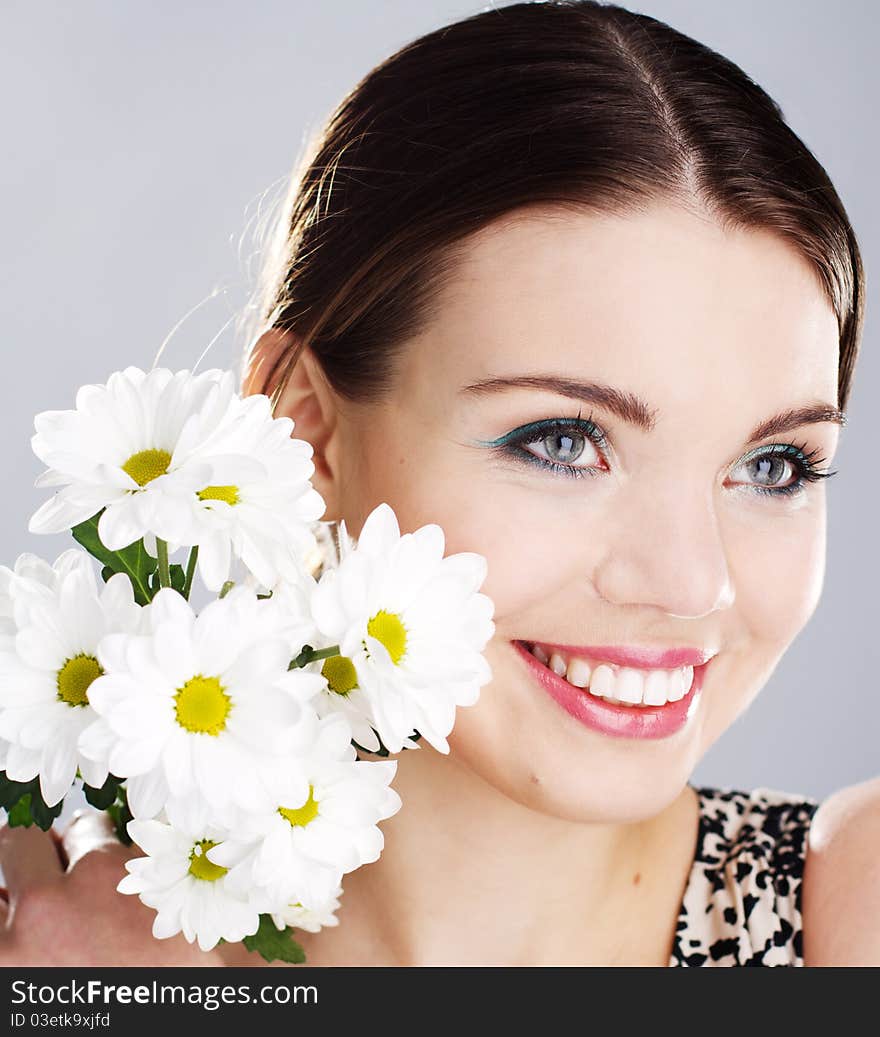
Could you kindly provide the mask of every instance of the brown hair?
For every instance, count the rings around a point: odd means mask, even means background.
[[[425,323],[467,236],[512,210],[534,206],[628,213],[661,198],[706,209],[724,226],[772,229],[793,245],[813,266],[837,316],[840,335],[838,407],[846,407],[863,325],[864,275],[858,245],[842,203],[823,167],[786,123],[780,107],[733,62],[652,17],[588,0],[552,0],[492,8],[416,39],[372,69],[339,104],[293,178],[281,225],[281,249],[271,260],[258,318],[263,330],[273,327],[294,332],[296,346],[280,357],[267,381],[276,400],[302,348],[309,346],[334,389],[351,400],[381,395],[391,388],[394,356]]]

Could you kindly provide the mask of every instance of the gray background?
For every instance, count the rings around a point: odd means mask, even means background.
[[[427,31],[485,8],[474,2],[390,0],[317,4],[304,0],[198,3],[1,0],[0,13],[1,178],[0,325],[3,365],[1,432],[5,452],[0,560],[9,565],[22,549],[51,558],[70,544],[66,538],[29,536],[26,522],[46,494],[31,487],[41,466],[29,449],[33,415],[43,409],[72,407],[75,389],[130,363],[149,367],[161,342],[188,312],[198,306],[171,338],[162,362],[174,368],[191,367],[208,342],[218,336],[204,366],[235,365],[244,342],[238,324],[254,285],[261,235],[303,142],[362,75],[396,48]],[[880,242],[874,186],[877,182],[878,8],[872,0],[832,3],[801,0],[645,0],[630,7],[661,19],[734,59],[780,103],[789,121],[829,170],[860,238],[869,277],[868,324],[836,468],[841,472],[829,484],[829,547],[824,599],[753,706],[707,755],[694,776],[698,782],[748,788],[766,785],[820,797],[880,773],[880,637],[877,633],[876,487],[869,408],[880,386],[873,317],[876,292],[871,276]]]

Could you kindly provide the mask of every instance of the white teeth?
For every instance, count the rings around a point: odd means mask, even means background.
[[[565,659],[558,653],[554,653],[550,655],[549,666],[551,670],[560,676],[564,676],[567,669],[567,664]]]
[[[684,697],[691,685],[693,674],[693,667],[685,667],[674,671],[671,678],[669,697],[671,701],[677,701]]]
[[[589,663],[582,659],[575,658],[569,662],[566,673],[566,679],[574,686],[580,688],[585,688],[589,686],[592,671]]]
[[[669,677],[665,671],[653,670],[647,675],[642,702],[646,705],[662,705],[669,700]]]
[[[631,707],[646,706],[659,706],[682,699],[689,691],[693,678],[693,666],[687,666],[674,669],[661,669],[647,670],[602,663],[595,665],[583,658],[575,658],[568,660],[559,652],[549,653],[539,645],[534,645],[531,649],[532,654],[544,665],[576,687],[612,703]]]
[[[613,697],[613,691],[615,684],[615,678],[614,673],[610,666],[604,664],[600,664],[594,669],[590,685],[591,692],[596,695],[606,697]]]
[[[636,705],[641,703],[644,685],[644,675],[633,668],[623,668],[617,675],[615,679],[615,689],[618,697],[623,701]]]

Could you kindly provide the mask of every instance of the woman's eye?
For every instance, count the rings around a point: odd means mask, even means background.
[[[603,430],[590,419],[548,419],[521,426],[494,441],[481,441],[480,445],[489,447],[500,456],[529,464],[555,474],[577,477],[598,475],[598,470],[594,467],[601,458],[599,451],[607,448],[607,440]],[[585,450],[589,445],[594,449]]]
[[[524,449],[543,460],[562,465],[576,466],[573,463],[579,460],[583,454],[588,441],[584,434],[573,430],[559,430],[544,436],[540,439],[527,444],[523,444]]]
[[[755,487],[765,487],[771,489],[780,489],[785,483],[786,468],[791,469],[792,475],[789,476],[789,483],[794,476],[794,486],[797,486],[800,473],[797,469],[797,465],[790,459],[777,455],[764,455],[752,459],[741,466],[755,477],[747,481]]]

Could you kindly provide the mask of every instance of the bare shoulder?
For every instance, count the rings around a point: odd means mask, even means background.
[[[880,966],[880,781],[879,777],[835,791],[819,805],[811,824],[802,885],[802,910],[805,966]]]

